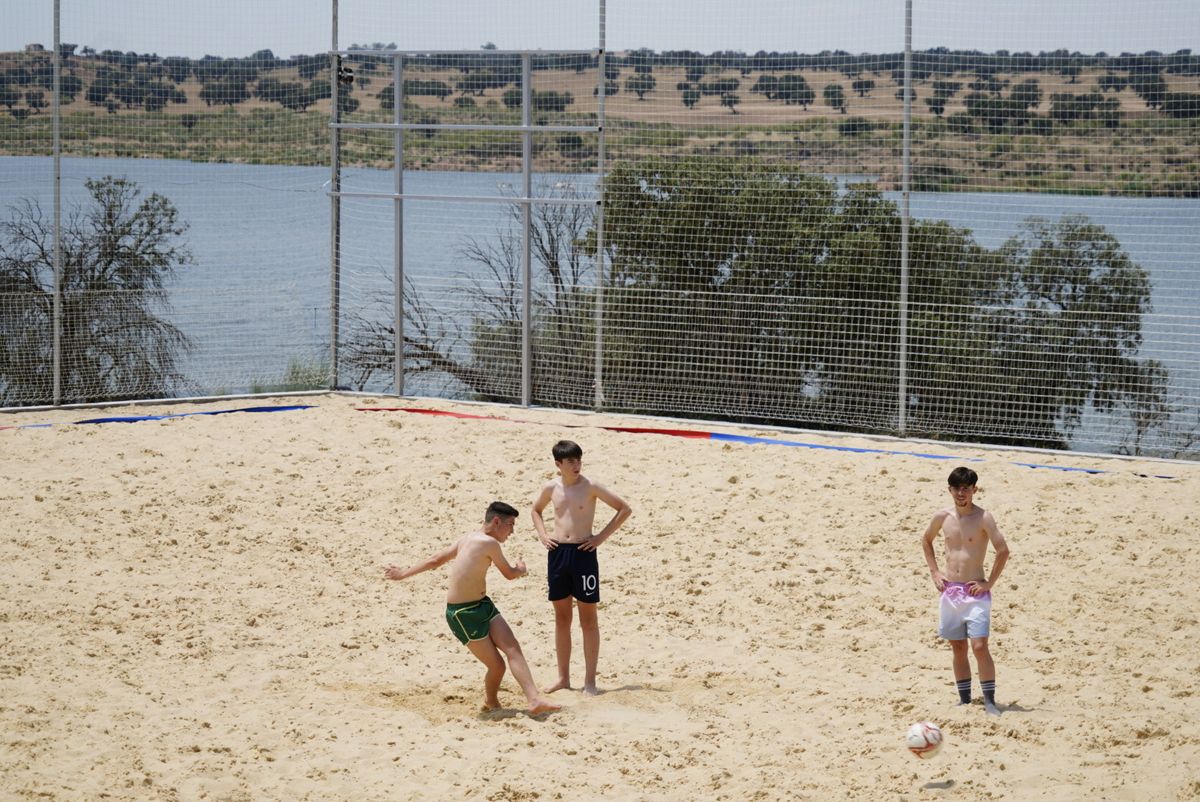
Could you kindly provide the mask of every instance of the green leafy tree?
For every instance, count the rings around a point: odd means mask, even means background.
[[[780,77],[776,89],[776,97],[789,105],[801,105],[805,111],[815,100],[815,92],[801,74],[788,74]]]
[[[568,92],[551,91],[534,91],[532,99],[534,111],[543,112],[564,112],[568,106],[574,104],[574,97]]]
[[[394,110],[394,91],[392,85],[387,85],[376,94],[376,98],[379,100],[381,109],[386,111],[390,111]]]
[[[755,83],[751,89],[751,93],[757,93],[762,94],[767,100],[775,100],[779,85],[779,80],[778,76],[771,74],[764,74],[759,76]]]
[[[296,59],[299,78],[306,80],[312,80],[320,73],[324,72],[328,73],[330,66],[330,61],[328,56],[315,55],[311,56],[301,56]]]
[[[308,90],[312,97],[314,102],[318,100],[330,99],[332,96],[332,89],[329,80],[325,78],[316,78],[308,85]],[[387,107],[390,111],[392,105],[389,103]]]
[[[103,107],[107,104],[109,95],[112,90],[113,86],[112,82],[106,78],[102,77],[97,77],[87,91],[85,95],[85,98],[89,104]]]
[[[853,91],[857,92],[860,97],[865,97],[875,88],[875,80],[859,78],[853,81],[852,86]]]
[[[1176,92],[1178,93],[1166,93],[1162,107],[1163,113],[1172,117],[1184,119],[1193,119],[1200,118],[1200,93]]]
[[[360,105],[360,101],[352,96],[349,87],[345,87],[339,91],[337,103],[340,115],[345,116],[357,110]]]
[[[80,78],[73,74],[66,74],[61,76],[60,81],[60,88],[62,100],[64,104],[72,103],[83,89],[84,84]]]
[[[442,102],[454,92],[448,83],[437,80],[404,80],[404,96],[426,96],[435,97]]]
[[[192,69],[191,60],[185,57],[169,57],[162,60],[162,65],[173,82],[177,84],[185,82],[191,74]]]
[[[208,106],[217,105],[226,105],[233,106],[247,101],[250,97],[246,82],[238,78],[229,78],[218,82],[205,84],[202,88],[199,96]]]
[[[688,109],[692,109],[697,105],[701,98],[701,94],[699,90],[690,85],[681,92],[681,101]]]
[[[22,99],[22,92],[15,86],[5,83],[0,83],[0,105],[3,105],[11,111]]]
[[[942,80],[935,80],[932,85],[935,97],[939,97],[945,101],[955,96],[962,87],[962,82]]]
[[[1148,108],[1157,109],[1161,106],[1168,92],[1167,84],[1161,73],[1155,72],[1141,72],[1131,74],[1128,85],[1143,101]]]
[[[1027,79],[1016,85],[1011,90],[1009,96],[1012,101],[1023,109],[1028,109],[1038,106],[1041,102],[1043,94],[1037,79]]]
[[[897,411],[900,218],[897,207],[872,186],[840,188],[832,181],[759,160],[689,156],[618,163],[606,180],[605,392],[611,407],[641,411],[723,410],[731,417],[891,432]],[[1167,375],[1161,364],[1138,358],[1142,317],[1149,309],[1149,277],[1104,229],[1078,216],[1053,222],[1031,219],[1001,247],[990,250],[945,221],[914,221],[910,227],[910,327],[907,414],[911,432],[959,435],[1021,445],[1066,446],[1085,409],[1127,417],[1140,438],[1162,422]],[[509,401],[518,396],[518,368],[494,357],[520,349],[520,252],[515,226],[508,238],[465,255],[486,268],[491,280],[477,288],[480,307],[465,329],[452,327],[414,293],[406,297],[409,339],[404,347],[415,371],[447,372],[480,398]],[[534,303],[535,398],[567,405],[590,405],[592,277],[595,237],[588,220],[575,218],[568,224],[540,219],[533,239],[544,269]],[[356,363],[375,371],[390,371],[390,329],[365,325]],[[697,321],[704,321],[705,336],[696,336]]]
[[[93,203],[65,218],[62,231],[62,398],[71,402],[169,396],[188,387],[177,360],[190,349],[189,339],[162,316],[167,308],[166,287],[176,270],[193,261],[183,237],[187,230],[170,200],[156,193],[143,197],[137,184],[110,176],[86,181]],[[37,205],[27,201],[12,210],[12,217],[0,227],[0,399],[5,404],[44,403],[52,399],[53,227]]]
[[[653,75],[646,73],[637,73],[626,79],[625,88],[627,92],[631,92],[636,94],[639,101],[645,100],[646,93],[654,90],[656,86],[656,80]]]
[[[731,113],[736,114],[736,107],[740,102],[740,98],[737,94],[730,92],[726,92],[721,95],[720,101],[722,106],[730,109]]]
[[[829,84],[824,88],[823,93],[824,102],[833,109],[843,114],[847,112],[846,96],[841,84]]]

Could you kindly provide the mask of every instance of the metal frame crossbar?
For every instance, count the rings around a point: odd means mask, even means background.
[[[521,63],[521,125],[417,123],[404,121],[404,61],[430,56],[479,56],[479,50],[419,50],[337,49],[338,0],[333,0],[333,48],[329,51],[331,76],[331,178],[327,193],[331,200],[332,255],[331,260],[331,369],[334,388],[338,385],[339,298],[341,249],[340,236],[340,202],[343,197],[390,199],[394,205],[394,394],[404,395],[404,241],[403,202],[407,200],[518,204],[520,208],[522,231],[522,305],[521,404],[532,405],[532,209],[534,205],[594,205],[597,237],[596,278],[596,317],[595,406],[603,405],[601,365],[603,283],[605,279],[603,217],[605,66],[605,0],[600,1],[599,48],[584,50],[489,50],[486,55],[519,56]],[[486,131],[520,133],[522,140],[521,193],[518,197],[404,193],[404,131]],[[533,125],[532,63],[535,56],[588,56],[597,58],[597,125]],[[535,133],[576,132],[598,135],[596,194],[594,198],[533,197],[532,186],[532,138]],[[341,122],[338,87],[345,57],[389,58],[393,64],[393,122]],[[342,191],[339,132],[348,130],[392,131],[394,135],[394,192]]]

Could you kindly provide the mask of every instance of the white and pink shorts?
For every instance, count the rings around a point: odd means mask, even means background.
[[[958,640],[988,637],[990,628],[991,598],[990,591],[978,596],[970,596],[967,583],[955,582],[947,582],[940,597],[940,616],[939,637],[949,640]]]

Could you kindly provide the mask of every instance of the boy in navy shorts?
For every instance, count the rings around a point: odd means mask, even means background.
[[[548,597],[555,609],[555,641],[559,675],[557,682],[546,689],[547,693],[564,688],[570,689],[571,628],[574,606],[578,606],[585,661],[584,694],[597,695],[596,677],[600,639],[597,618],[597,605],[600,600],[598,563],[596,549],[612,535],[632,513],[631,507],[617,495],[598,483],[592,482],[581,474],[582,450],[578,444],[564,440],[553,445],[552,453],[559,476],[544,486],[532,508],[532,518],[539,539],[548,551]],[[598,533],[593,531],[596,503],[599,499],[615,510],[613,517]],[[542,513],[548,504],[554,504],[554,536],[548,536]]]

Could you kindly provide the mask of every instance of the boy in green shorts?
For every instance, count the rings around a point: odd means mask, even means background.
[[[561,709],[542,696],[535,684],[525,658],[512,630],[486,594],[486,573],[493,563],[505,578],[511,580],[526,575],[525,561],[518,559],[515,565],[509,563],[500,547],[512,533],[518,510],[498,500],[487,508],[482,529],[464,535],[451,545],[424,561],[405,569],[390,565],[385,568],[385,578],[392,580],[402,580],[453,560],[448,587],[446,617],[452,632],[486,666],[484,711],[501,708],[497,693],[506,669],[504,657],[527,698],[529,715],[533,716]]]

